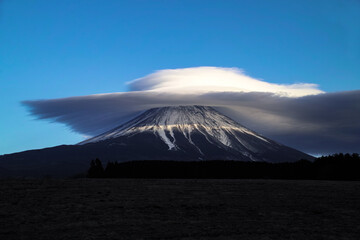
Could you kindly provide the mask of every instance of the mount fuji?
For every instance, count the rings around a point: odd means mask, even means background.
[[[0,156],[0,175],[36,176],[41,175],[68,176],[86,171],[90,160],[99,157],[103,162],[114,161],[121,162],[135,160],[177,160],[181,161],[222,160],[229,160],[275,162],[292,162],[302,159],[312,160],[313,157],[304,153],[276,142],[248,129],[211,107],[205,106],[176,106],[149,109],[131,120],[109,131],[74,145],[65,145],[37,150],[33,150]]]

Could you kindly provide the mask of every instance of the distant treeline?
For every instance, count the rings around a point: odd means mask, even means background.
[[[110,162],[104,167],[99,159],[93,160],[87,174],[88,178],[198,178],[231,179],[304,179],[339,180],[360,180],[360,159],[359,154],[340,154],[321,157],[312,162],[305,160],[289,163],[250,162],[221,160],[203,161],[167,161],[153,160],[124,162],[120,163],[116,162]]]

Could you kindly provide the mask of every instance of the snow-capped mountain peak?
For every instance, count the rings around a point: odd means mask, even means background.
[[[273,162],[298,160],[302,158],[309,158],[309,156],[294,149],[285,146],[262,136],[255,132],[250,130],[212,108],[208,106],[173,106],[149,109],[133,119],[108,132],[81,142],[79,145],[94,144],[101,144],[112,148],[116,146],[124,152],[129,152],[127,158],[135,160],[140,159],[183,159],[187,160],[196,159],[223,159],[255,161],[268,161]],[[130,151],[130,149],[137,149],[135,153]]]
[[[179,106],[175,107],[166,107],[150,109],[139,116],[128,122],[108,132],[82,142],[79,144],[84,144],[92,142],[96,142],[118,137],[123,136],[128,136],[138,134],[145,131],[150,132],[160,137],[168,146],[170,150],[178,149],[174,135],[174,131],[180,132],[189,142],[193,144],[191,138],[192,132],[196,131],[199,132],[205,136],[209,142],[213,142],[215,138],[224,145],[230,147],[235,145],[229,135],[232,135],[238,142],[242,142],[242,140],[237,138],[235,132],[239,132],[245,134],[255,137],[263,141],[268,142],[268,140],[254,132],[249,130],[227,117],[221,114],[211,107],[205,106]],[[211,135],[211,139],[207,137]]]
[[[121,162],[141,160],[167,160],[184,161],[217,160],[259,161],[274,162],[293,162],[302,159],[313,160],[313,157],[264,137],[250,130],[222,114],[211,107],[203,106],[179,106],[177,107],[166,107],[150,109],[146,111],[129,121],[112,130],[82,142],[76,145],[63,145],[47,148],[27,151],[0,156],[2,165],[0,171],[10,176],[43,176],[44,172],[57,176],[71,176],[84,171],[88,168],[90,160],[98,158],[104,163],[111,162]],[[159,161],[158,171],[162,171],[162,165]],[[194,172],[200,170],[195,168]]]

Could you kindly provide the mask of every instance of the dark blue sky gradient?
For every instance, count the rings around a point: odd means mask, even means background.
[[[83,136],[71,132],[63,125],[34,120],[19,102],[25,100],[54,98],[101,93],[127,91],[126,82],[143,76],[159,69],[205,66],[234,67],[242,68],[250,76],[274,83],[297,83],[302,82],[319,84],[322,90],[331,92],[360,89],[360,2],[334,0],[270,1],[266,0],[236,1],[135,1],[47,0],[2,0],[0,4],[0,92],[1,96],[0,107],[2,117],[0,119],[0,154],[64,144],[72,144],[82,140]]]

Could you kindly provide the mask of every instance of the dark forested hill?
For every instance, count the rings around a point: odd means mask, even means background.
[[[88,177],[115,178],[216,178],[231,179],[244,178],[293,179],[313,179],[336,180],[360,180],[360,159],[358,154],[335,154],[335,155],[318,158],[313,162],[302,160],[292,163],[245,162],[237,161],[192,161],[188,162],[178,161],[133,161],[121,163],[115,162],[110,162],[104,167],[99,159],[92,161],[88,173]]]

